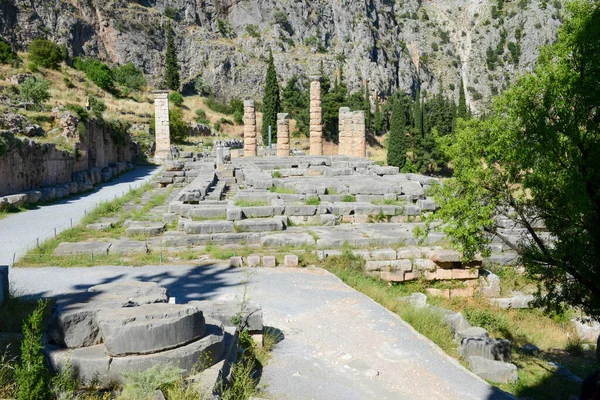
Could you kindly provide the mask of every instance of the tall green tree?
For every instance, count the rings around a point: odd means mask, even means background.
[[[406,112],[402,106],[401,101],[397,100],[393,102],[389,141],[388,142],[387,163],[391,166],[395,166],[401,168],[405,166],[408,147],[408,140],[405,132],[407,123]]]
[[[462,78],[461,77],[459,92],[459,98],[457,110],[457,117],[463,119],[467,120],[469,116],[469,112],[467,107],[465,94],[464,85]]]
[[[590,315],[600,319],[600,24],[600,3],[579,0],[567,5],[567,17],[559,30],[557,43],[542,50],[533,72],[522,77],[494,103],[493,113],[486,120],[461,121],[449,152],[455,168],[455,176],[436,189],[435,199],[442,208],[435,216],[444,220],[443,229],[466,258],[472,258],[479,252],[487,253],[492,239],[496,238],[518,253],[526,271],[538,284],[537,301],[549,311],[559,311],[566,306],[577,306]],[[504,235],[498,223],[498,217],[511,220],[524,229],[525,238],[517,243]],[[545,224],[551,239],[539,234],[537,224]]]
[[[309,93],[305,86],[297,75],[293,75],[289,80],[282,91],[281,102],[281,107],[283,111],[289,113],[292,119],[296,120],[296,128],[298,133],[308,136],[310,119],[309,112]]]
[[[271,49],[269,55],[267,72],[266,76],[264,93],[263,98],[263,106],[262,110],[263,114],[262,127],[262,134],[263,144],[268,144],[268,132],[269,126],[271,126],[272,132],[272,142],[276,143],[277,115],[280,109],[280,94],[278,80]]]
[[[375,92],[374,105],[374,118],[373,127],[376,135],[379,135],[382,131],[383,127],[382,120],[382,116],[380,103],[379,94]]]
[[[338,76],[334,82],[334,86],[325,94],[322,93],[322,97],[323,119],[325,136],[332,140],[338,140],[339,132],[339,108],[341,107],[348,106],[348,89],[344,81],[343,70],[340,65]]]
[[[365,112],[365,121],[367,131],[372,129],[371,108],[369,91],[369,87],[368,80],[366,80],[365,83],[365,88],[364,97],[363,108]]]
[[[413,125],[417,133],[423,135],[423,111],[421,99],[421,93],[420,89],[417,89],[413,110]]]
[[[167,43],[165,63],[165,80],[167,87],[171,90],[178,91],[180,87],[180,80],[179,67],[178,63],[177,56],[174,39],[174,35],[170,22],[166,27],[167,33]]]

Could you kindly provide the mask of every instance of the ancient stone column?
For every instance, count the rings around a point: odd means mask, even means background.
[[[223,165],[224,163],[224,151],[223,146],[221,142],[218,142],[215,150],[216,158],[216,165],[219,166]]]
[[[289,114],[285,113],[277,113],[277,156],[286,157],[290,155],[290,125]]]
[[[366,157],[366,134],[365,111],[357,111],[351,112],[349,108],[345,107],[339,109],[339,143],[338,154],[355,157]]]
[[[158,162],[163,162],[171,159],[170,131],[169,122],[169,110],[168,91],[154,91],[155,103],[155,141],[156,143],[155,158]]]
[[[255,104],[253,100],[245,100],[244,103],[244,156],[246,157],[257,156],[257,136],[256,129],[257,125],[256,120]]]
[[[311,77],[310,94],[310,155],[315,156],[323,155],[323,125],[322,116],[321,93],[321,86],[320,77]]]

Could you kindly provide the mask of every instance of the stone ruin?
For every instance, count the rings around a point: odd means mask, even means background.
[[[169,108],[168,91],[154,91],[155,101],[155,140],[156,144],[155,155],[155,159],[161,163],[171,159],[171,150],[169,118]]]
[[[322,116],[321,93],[321,85],[320,78],[313,77],[311,80],[310,89],[310,105],[309,109],[310,115],[310,124],[309,128],[310,138],[310,156],[319,156],[323,155],[323,127]]]
[[[341,155],[357,157],[366,157],[366,132],[365,115],[364,111],[351,111],[346,106],[339,109],[339,147],[338,154]]]
[[[216,390],[219,379],[227,380],[230,376],[230,365],[236,361],[238,345],[238,328],[232,321],[234,316],[241,315],[240,327],[262,339],[262,310],[256,302],[246,302],[243,310],[240,302],[234,301],[193,301],[186,304],[171,304],[165,288],[154,283],[134,281],[117,281],[112,283],[94,286],[69,301],[60,299],[51,319],[48,343],[45,350],[53,370],[60,371],[70,363],[77,378],[85,385],[95,384],[101,388],[108,388],[115,382],[122,383],[124,373],[145,371],[157,363],[164,364],[170,363],[182,369],[187,376],[201,366],[201,376],[197,377],[211,393]]]

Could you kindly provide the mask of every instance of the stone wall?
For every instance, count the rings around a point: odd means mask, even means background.
[[[346,106],[339,109],[339,145],[338,154],[340,155],[358,157],[366,157],[366,134],[365,115],[364,111],[351,111]]]
[[[73,174],[86,170],[101,169],[112,163],[124,163],[131,162],[133,157],[132,145],[129,135],[104,122],[92,120],[87,123],[87,133],[80,135],[77,140],[75,154],[63,150],[57,149],[55,144],[39,143],[28,139],[18,140],[9,132],[0,133],[1,138],[8,143],[8,148],[4,154],[0,155],[0,197],[43,187],[70,183],[74,179]]]

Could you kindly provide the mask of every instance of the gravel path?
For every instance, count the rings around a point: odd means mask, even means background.
[[[172,266],[138,267],[123,267],[14,269],[10,271],[12,289],[21,295],[54,296],[67,300],[74,291],[83,290],[92,285],[122,279],[140,279],[157,282],[167,287],[171,296],[176,296],[178,304],[196,299],[242,296],[245,287],[241,282],[247,280],[248,297],[263,305],[265,325],[283,331],[283,340],[275,347],[272,360],[264,369],[261,381],[273,399],[361,399],[505,399],[509,397],[475,376],[396,316],[367,297],[345,285],[336,277],[321,269],[232,269],[222,265],[192,267]]]
[[[30,248],[36,245],[38,238],[40,242],[53,236],[55,227],[58,233],[70,227],[72,218],[73,225],[77,224],[85,214],[84,213],[94,208],[102,201],[110,200],[127,192],[132,188],[138,187],[147,182],[159,172],[160,168],[147,166],[139,166],[134,170],[129,172],[109,183],[96,187],[92,193],[69,198],[53,204],[42,206],[36,209],[20,212],[0,220],[0,265],[12,265],[15,253],[17,259]]]

